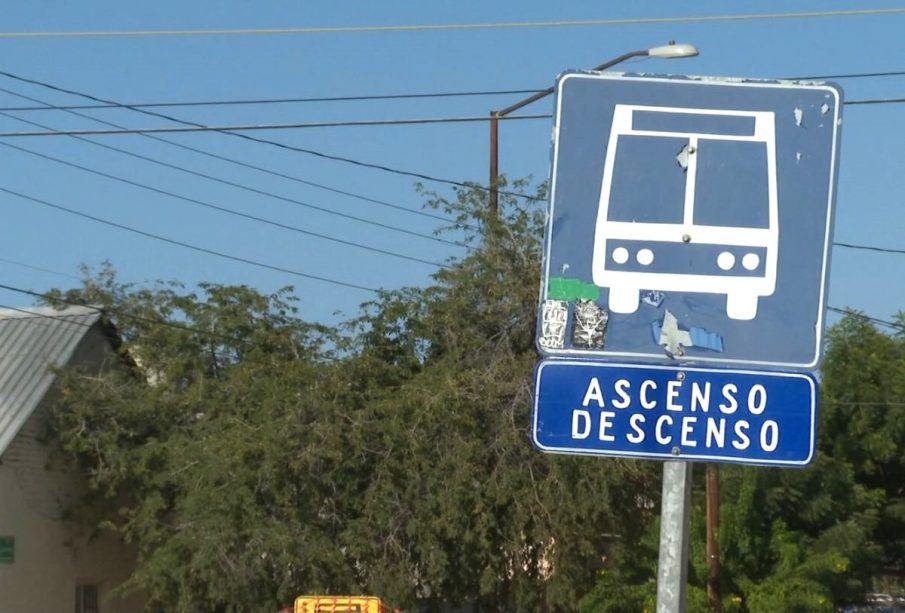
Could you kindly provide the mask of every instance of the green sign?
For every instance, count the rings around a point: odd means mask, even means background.
[[[10,536],[0,536],[0,563],[13,563],[15,558],[15,538]]]

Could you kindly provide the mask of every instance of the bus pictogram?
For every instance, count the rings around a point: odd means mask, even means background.
[[[633,313],[638,309],[641,290],[681,291],[726,295],[726,315],[733,320],[753,320],[757,314],[759,298],[772,295],[776,287],[778,246],[779,242],[775,121],[774,112],[706,109],[616,104],[607,149],[595,230],[592,269],[593,283],[609,290],[608,306],[614,313]]]

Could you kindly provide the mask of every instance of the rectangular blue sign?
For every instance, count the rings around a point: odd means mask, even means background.
[[[542,360],[536,368],[532,429],[533,443],[543,452],[771,465],[804,466],[812,460],[815,449],[818,384],[811,374],[712,368],[642,365],[557,359]]]

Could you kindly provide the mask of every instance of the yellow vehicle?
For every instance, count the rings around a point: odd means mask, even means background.
[[[300,596],[295,600],[294,613],[394,613],[390,607],[382,603],[379,598],[370,596]]]

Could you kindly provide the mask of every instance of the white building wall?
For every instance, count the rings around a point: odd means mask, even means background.
[[[92,537],[90,533],[63,520],[64,508],[74,497],[82,482],[78,474],[52,464],[48,449],[34,439],[40,425],[34,415],[7,450],[0,466],[0,536],[15,538],[15,558],[13,563],[0,563],[0,613],[14,613],[75,612],[75,596],[77,583],[97,585],[99,594],[99,613],[127,613],[141,610],[141,598],[113,599],[110,595],[111,590],[127,579],[135,564],[135,556],[114,534],[106,533]]]
[[[43,402],[21,429],[0,459],[0,536],[15,538],[15,558],[13,563],[0,563],[0,613],[19,613],[76,612],[76,585],[87,584],[98,586],[99,613],[129,613],[143,610],[141,597],[113,598],[110,591],[126,580],[135,566],[135,554],[112,533],[91,534],[92,526],[78,528],[63,518],[67,509],[85,487],[83,474],[63,464],[60,456],[52,451],[52,447],[41,443],[46,413]],[[76,352],[72,362],[99,365],[111,352],[100,336],[89,333]]]

